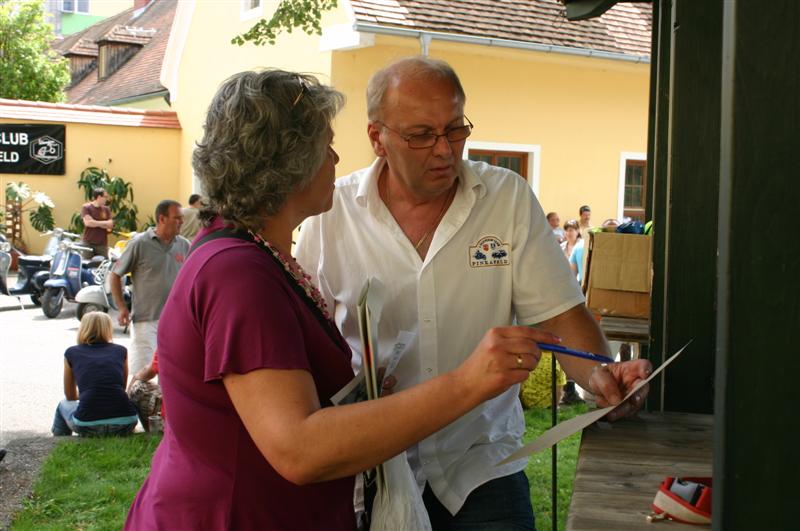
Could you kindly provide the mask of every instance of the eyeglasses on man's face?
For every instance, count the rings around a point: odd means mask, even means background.
[[[468,124],[447,129],[443,134],[437,134],[432,132],[417,134],[405,135],[389,127],[381,121],[375,120],[388,130],[396,134],[408,143],[409,148],[414,149],[421,149],[430,148],[436,145],[440,137],[444,137],[448,142],[453,143],[464,140],[471,135],[472,130],[474,126],[465,115],[464,118]]]

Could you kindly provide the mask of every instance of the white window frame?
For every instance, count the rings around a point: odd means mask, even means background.
[[[85,14],[89,14],[91,10],[90,5],[91,0],[86,0],[86,10],[84,11],[79,10],[80,0],[72,0],[73,9],[69,10],[64,8],[64,0],[61,0],[60,11],[63,12],[68,13]]]
[[[266,0],[259,0],[259,3],[257,7],[251,8],[247,7],[251,0],[240,0],[240,20],[243,21],[263,16],[263,12],[264,4]]]
[[[539,198],[540,180],[541,150],[541,145],[476,141],[467,140],[465,146],[463,157],[467,161],[470,149],[478,150],[499,151],[526,153],[528,156],[528,166],[527,170],[528,178],[528,182],[537,198]]]
[[[623,221],[624,211],[624,204],[625,182],[627,161],[629,160],[646,161],[646,153],[638,152],[621,152],[620,157],[619,176],[618,199],[617,219],[621,222]]]

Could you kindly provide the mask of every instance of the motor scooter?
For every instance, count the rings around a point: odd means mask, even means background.
[[[91,251],[91,249],[68,241],[62,241],[59,245],[59,249],[53,260],[49,278],[44,284],[44,289],[41,300],[42,311],[46,317],[51,318],[57,317],[63,306],[63,300],[75,301],[75,297],[83,286],[97,284],[93,271],[106,259],[101,256],[96,256],[87,261],[82,260],[82,252]]]
[[[111,288],[110,273],[116,260],[114,259],[107,259],[98,267],[92,271],[96,284],[83,287],[75,296],[75,300],[78,304],[76,312],[76,316],[80,321],[84,314],[93,311],[108,312],[110,308],[118,310],[117,306],[113,298]],[[129,311],[132,309],[132,291],[129,282],[129,277],[125,276],[123,280],[122,292],[125,303]]]
[[[83,287],[75,296],[75,300],[78,304],[76,313],[76,317],[81,320],[84,314],[93,311],[108,312],[109,308],[118,309],[112,295],[110,275],[114,265],[121,255],[127,242],[135,236],[136,232],[118,233],[126,239],[118,241],[114,247],[110,249],[109,256],[93,273],[96,284]],[[132,307],[132,292],[130,282],[130,275],[126,275],[123,279],[122,285],[123,298],[129,311]]]
[[[49,278],[53,255],[57,252],[59,242],[63,240],[74,240],[80,236],[57,228],[42,234],[50,237],[42,255],[26,255],[21,253],[8,242],[4,235],[0,234],[0,293],[18,298],[28,294],[35,305],[40,305],[40,301],[44,288],[44,282]],[[18,270],[17,283],[9,288],[7,282],[12,250],[16,251],[18,255]]]

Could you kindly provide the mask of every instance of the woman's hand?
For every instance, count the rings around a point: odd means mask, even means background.
[[[647,360],[640,359],[627,362],[597,365],[592,371],[589,380],[590,391],[595,395],[598,407],[605,407],[619,404],[626,395],[641,381],[646,379],[652,373],[652,364]],[[624,417],[633,416],[643,405],[649,390],[649,383],[640,389],[623,404],[608,414],[605,418],[611,421]]]
[[[524,381],[537,365],[541,355],[537,342],[560,343],[562,339],[546,331],[524,326],[495,327],[487,331],[479,344],[467,360],[460,365],[454,374],[465,382],[465,388],[478,393],[481,401],[495,397],[513,385]]]
[[[380,368],[379,371],[379,381],[382,381],[380,392],[380,396],[387,396],[392,394],[397,383],[396,378],[391,374],[384,379],[383,374],[386,368]]]

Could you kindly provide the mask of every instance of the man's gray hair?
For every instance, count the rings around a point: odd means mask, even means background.
[[[246,71],[232,76],[223,83],[210,104],[204,127],[204,136],[195,149],[192,159],[193,167],[212,208],[224,218],[238,227],[257,231],[262,228],[263,217],[279,212],[290,194],[305,187],[310,183],[326,157],[331,133],[331,122],[344,103],[344,96],[333,88],[322,85],[314,76],[273,69],[258,72]]]
[[[450,83],[462,105],[465,103],[466,97],[459,78],[451,66],[444,61],[423,56],[415,56],[401,59],[376,72],[368,82],[367,91],[367,111],[369,120],[379,120],[383,101],[386,91],[392,82],[397,82],[401,78],[407,78],[427,80],[444,80]]]

